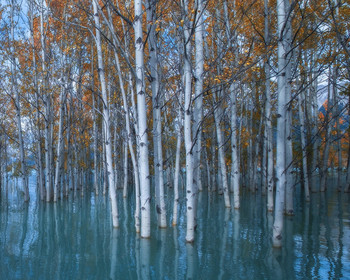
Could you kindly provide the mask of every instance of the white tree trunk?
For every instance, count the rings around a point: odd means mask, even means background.
[[[267,210],[272,213],[274,206],[274,185],[273,170],[274,166],[273,149],[273,130],[271,122],[272,117],[271,114],[271,101],[270,78],[271,77],[269,53],[267,59],[264,65],[265,75],[265,99],[265,134],[266,132],[265,141],[265,148],[267,155],[267,166],[266,170],[267,192]],[[269,19],[269,13],[268,0],[264,0],[265,20],[265,25],[264,34],[266,45],[266,50],[269,46],[270,42]]]
[[[46,37],[44,31],[44,21],[46,21],[45,15],[44,4],[44,0],[42,0],[41,3],[40,27],[41,41],[41,51],[43,83],[44,106],[45,124],[45,174],[46,196],[46,201],[49,202],[52,197],[52,188],[51,157],[52,144],[51,137],[51,132],[52,128],[51,123],[51,102],[49,93],[47,91],[48,87],[48,83],[47,79],[48,79],[46,72],[46,45],[45,41]]]
[[[286,21],[285,32],[286,50],[285,69],[286,79],[285,83],[286,89],[286,107],[287,105],[286,112],[286,167],[286,200],[285,211],[287,215],[294,215],[294,194],[293,171],[292,167],[293,159],[292,132],[292,107],[291,84],[291,75],[293,54],[292,45],[292,33],[291,16],[288,14],[290,10],[290,5],[289,0],[285,1],[285,12],[287,16]]]
[[[223,189],[225,205],[226,209],[231,207],[229,195],[229,190],[227,178],[227,174],[226,163],[224,153],[224,142],[220,125],[220,119],[219,114],[217,110],[216,109],[214,113],[215,119],[215,127],[216,127],[218,151],[219,162],[221,174]]]
[[[59,101],[60,102],[59,115],[59,127],[58,136],[57,149],[57,153],[56,158],[57,158],[55,175],[54,192],[54,202],[56,202],[59,197],[60,189],[59,191],[60,185],[61,172],[63,165],[62,167],[63,161],[64,140],[63,135],[63,125],[64,109],[66,98],[66,90],[64,85],[62,85]]]
[[[193,131],[193,137],[195,142],[194,151],[194,188],[201,191],[203,190],[201,179],[201,158],[202,126],[203,96],[203,84],[204,62],[204,23],[203,16],[204,12],[203,7],[203,0],[196,0],[196,4],[197,14],[195,30],[195,99],[194,108]]]
[[[147,126],[147,111],[145,91],[144,68],[144,49],[142,25],[142,20],[143,12],[141,0],[135,0],[134,4],[135,12],[134,24],[135,38],[135,56],[136,78],[137,105],[138,119],[138,128],[139,148],[140,188],[141,218],[141,237],[145,238],[149,238],[151,233],[150,230],[151,215],[150,210],[150,185],[149,160]]]
[[[117,203],[116,192],[114,186],[115,186],[113,172],[112,144],[112,139],[110,131],[110,117],[107,92],[105,76],[101,41],[99,17],[96,0],[92,0],[94,14],[94,18],[96,29],[96,44],[98,60],[99,73],[101,86],[103,106],[103,113],[102,111],[105,135],[104,142],[106,157],[107,177],[109,185],[109,191],[111,203],[112,213],[112,217],[113,227],[119,227],[119,221]]]
[[[286,136],[285,128],[286,124],[285,120],[286,116],[286,97],[285,60],[286,50],[284,44],[285,35],[283,31],[285,24],[286,18],[284,6],[284,0],[277,0],[277,9],[278,41],[278,74],[277,78],[278,88],[278,104],[276,145],[277,143],[276,152],[277,156],[276,165],[276,187],[275,210],[273,229],[273,237],[272,239],[274,247],[282,247],[283,219],[285,204],[286,166],[285,148]]]
[[[191,131],[192,133],[192,127],[191,123],[192,119],[192,81],[191,58],[192,53],[191,38],[191,23],[188,17],[188,0],[183,0],[184,22],[184,26],[183,30],[184,34],[184,65],[183,69],[184,77],[184,112],[185,110],[184,119],[184,138],[186,157],[186,215],[187,219],[186,232],[186,242],[194,242],[195,234],[195,228],[196,224],[195,219],[195,207],[196,191],[193,184],[193,145]]]
[[[94,78],[92,74],[91,80],[92,84],[92,110],[93,130],[93,141],[94,161],[94,172],[93,183],[95,191],[95,195],[98,196],[99,194],[98,169],[99,171],[98,164],[98,135],[97,118],[96,113],[97,107],[96,109],[95,92]],[[91,58],[92,56],[91,63],[91,68],[93,74],[94,68],[93,60],[94,55],[93,50],[93,46],[92,49],[91,53],[92,51]]]
[[[182,104],[182,99],[180,94],[179,101],[178,114],[178,118],[175,125],[177,133],[176,155],[175,164],[174,185],[174,194],[173,215],[172,224],[173,226],[177,225],[178,217],[179,192],[179,186],[180,166],[180,162],[181,142],[181,136],[182,118],[182,114],[181,110]]]
[[[164,191],[163,161],[162,142],[161,113],[161,95],[159,85],[158,63],[157,52],[157,47],[155,34],[156,20],[157,19],[156,10],[157,1],[153,0],[147,0],[147,21],[152,24],[148,24],[148,30],[149,28],[148,37],[149,54],[150,58],[149,61],[150,67],[152,96],[153,114],[153,134],[154,156],[155,183],[156,197],[156,208],[158,219],[158,225],[161,229],[167,227]]]
[[[124,174],[123,185],[123,198],[126,198],[128,195],[128,144],[126,139],[123,144],[124,149],[123,156],[124,154],[123,167]]]

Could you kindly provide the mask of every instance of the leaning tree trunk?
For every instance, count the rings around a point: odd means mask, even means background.
[[[94,13],[94,18],[96,29],[96,38],[95,36],[97,52],[98,60],[99,73],[101,85],[103,108],[102,114],[103,118],[105,135],[104,142],[106,156],[107,178],[109,185],[109,191],[111,203],[113,227],[119,227],[119,221],[117,203],[116,193],[113,172],[112,143],[112,138],[110,130],[110,114],[109,110],[106,83],[102,50],[100,30],[99,14],[98,12],[96,0],[92,0],[93,7]]]
[[[214,111],[214,115],[215,125],[216,129],[218,150],[219,164],[220,167],[222,180],[224,197],[225,205],[226,209],[231,207],[229,195],[229,190],[227,178],[227,172],[225,159],[224,150],[224,141],[220,125],[220,119],[222,112],[220,109],[220,103],[217,108]],[[213,94],[214,104],[215,102],[215,94]]]

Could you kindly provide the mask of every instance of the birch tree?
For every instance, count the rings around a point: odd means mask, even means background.
[[[267,207],[268,211],[272,212],[274,205],[273,201],[274,197],[274,186],[273,169],[274,165],[273,150],[273,135],[272,124],[271,103],[270,78],[271,74],[270,65],[270,58],[268,53],[266,60],[264,64],[265,78],[265,124],[265,150],[267,154],[267,166],[266,170],[267,192]],[[270,34],[269,15],[270,13],[268,5],[268,0],[264,0],[264,31],[265,47],[266,51],[270,44]]]
[[[98,61],[98,69],[100,80],[102,96],[103,108],[102,114],[103,118],[104,131],[105,135],[104,142],[106,160],[107,178],[109,186],[109,193],[111,202],[113,227],[119,227],[119,221],[117,203],[116,192],[114,186],[115,186],[113,172],[112,143],[112,138],[110,130],[111,123],[108,102],[107,90],[105,74],[103,57],[100,31],[101,29],[98,10],[96,1],[92,0],[93,10],[94,13],[95,31],[96,32],[95,39]]]
[[[183,37],[184,49],[184,68],[183,66],[184,83],[184,140],[186,156],[186,217],[187,221],[186,228],[186,242],[194,242],[195,234],[195,228],[196,224],[195,219],[195,209],[196,191],[193,184],[193,151],[192,128],[191,122],[192,116],[192,87],[191,83],[192,77],[191,56],[192,52],[191,36],[192,24],[189,17],[189,4],[188,0],[183,0],[182,3]]]
[[[148,45],[150,57],[149,61],[150,71],[150,77],[152,94],[153,116],[153,135],[154,157],[155,183],[156,197],[157,202],[156,205],[156,209],[158,216],[158,227],[163,228],[167,227],[166,214],[166,210],[164,196],[164,187],[163,164],[162,139],[161,116],[161,93],[159,81],[157,50],[157,46],[155,30],[157,17],[156,12],[157,4],[158,0],[148,0],[147,3],[148,37]]]
[[[141,238],[149,238],[151,233],[150,232],[151,227],[150,226],[151,219],[150,210],[150,184],[149,161],[147,126],[147,113],[144,71],[144,48],[142,24],[142,16],[144,12],[142,8],[142,0],[135,0],[134,5],[134,20],[135,44],[135,61],[136,83],[137,104],[138,124],[139,152],[140,200],[141,206]]]
[[[286,21],[285,2],[290,0],[277,0],[277,13],[278,47],[278,72],[277,76],[278,96],[277,134],[276,145],[276,153],[278,156],[276,160],[276,187],[275,210],[273,229],[273,247],[282,247],[283,222],[283,218],[285,203],[286,168],[285,146],[286,140],[286,130],[285,132],[286,124],[286,76],[285,70],[286,60],[285,62],[286,54],[286,42],[285,27]]]
[[[193,133],[195,141],[194,152],[194,179],[195,189],[202,190],[201,173],[200,164],[201,166],[202,134],[202,119],[203,111],[202,113],[203,101],[203,92],[204,58],[204,25],[204,21],[203,16],[205,12],[203,0],[196,0],[196,13],[195,40],[195,83],[195,93],[194,112],[193,129]]]

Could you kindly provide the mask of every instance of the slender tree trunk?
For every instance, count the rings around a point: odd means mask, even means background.
[[[177,134],[176,155],[175,164],[174,185],[174,196],[173,213],[173,217],[172,224],[173,226],[177,225],[178,217],[179,192],[179,186],[180,166],[180,162],[181,142],[181,128],[182,118],[181,105],[182,101],[181,94],[179,98],[178,115],[178,119],[175,125],[176,127]]]
[[[326,110],[326,115],[324,116],[325,140],[323,155],[321,171],[320,187],[320,191],[322,192],[326,191],[326,187],[328,174],[328,163],[330,148],[330,141],[332,125],[331,126],[332,120],[331,121],[333,108],[334,105],[333,100],[331,97],[331,92],[330,94],[331,88],[330,80],[329,78],[328,91],[328,96],[327,100],[328,104]]]
[[[97,6],[96,0],[92,0],[93,7],[94,13],[94,18],[96,29],[96,43],[98,60],[99,74],[100,78],[102,95],[103,107],[103,120],[105,135],[104,144],[105,148],[106,156],[107,177],[109,185],[109,191],[111,203],[113,227],[119,227],[119,221],[117,203],[116,192],[114,186],[115,186],[113,172],[112,143],[112,139],[110,131],[110,115],[108,103],[108,99],[107,92],[103,58],[101,41],[99,16]]]
[[[278,73],[277,77],[278,89],[278,103],[277,126],[276,152],[277,156],[276,165],[276,187],[275,210],[273,230],[273,247],[282,247],[283,220],[283,216],[285,205],[286,168],[286,155],[285,151],[286,135],[285,126],[286,128],[286,92],[285,65],[286,49],[284,44],[285,36],[283,29],[285,25],[286,19],[284,4],[284,0],[277,0],[277,14],[278,36]]]
[[[96,108],[95,93],[94,71],[94,49],[92,45],[91,50],[91,75],[92,97],[92,109],[93,131],[93,140],[94,166],[93,170],[94,174],[93,180],[93,184],[95,191],[95,195],[98,196],[99,194],[99,187],[98,176],[99,172],[98,167],[98,132],[97,117],[96,112],[98,108]]]
[[[154,156],[155,181],[156,199],[156,209],[158,217],[158,226],[161,228],[167,228],[165,201],[164,192],[163,158],[162,145],[161,112],[161,94],[159,84],[158,64],[157,49],[155,30],[155,24],[152,23],[156,21],[156,14],[157,0],[147,0],[147,18],[148,22],[153,24],[148,24],[148,42],[150,58],[150,67],[152,96],[153,112],[153,134]]]
[[[305,197],[305,201],[308,202],[310,201],[309,184],[309,179],[307,165],[307,153],[306,136],[305,119],[303,105],[305,101],[304,98],[304,92],[302,91],[299,96],[298,102],[299,116],[300,123],[301,139],[302,156],[303,176],[304,174],[303,180]]]
[[[123,156],[124,154],[123,165],[124,176],[123,183],[123,198],[126,198],[128,195],[128,144],[126,139],[123,144],[124,149]]]
[[[186,242],[194,242],[196,221],[195,220],[195,209],[196,191],[193,184],[193,145],[191,131],[192,133],[192,127],[191,123],[192,119],[192,86],[191,84],[192,80],[191,57],[192,52],[191,37],[191,23],[189,18],[188,5],[188,0],[183,0],[184,26],[183,30],[184,40],[184,68],[183,66],[184,74],[184,112],[185,110],[184,119],[184,138],[186,157],[186,215],[187,219],[186,232]]]
[[[203,15],[205,11],[203,9],[203,0],[196,0],[196,6],[198,19],[196,19],[195,36],[195,99],[194,108],[193,131],[193,137],[195,142],[194,151],[194,166],[193,164],[194,172],[194,188],[197,190],[202,191],[201,172],[201,156],[202,128],[201,121],[202,123],[203,92],[203,84],[204,62],[204,24]]]
[[[287,100],[286,101],[286,143],[285,141],[286,147],[286,190],[285,194],[286,196],[285,213],[288,215],[294,215],[294,195],[293,170],[293,163],[292,122],[292,94],[291,89],[292,79],[291,75],[292,67],[293,52],[292,43],[292,31],[291,16],[288,14],[291,8],[289,1],[291,0],[286,0],[284,3],[285,12],[286,16],[285,37],[286,53],[285,66],[285,70],[286,78],[285,76],[286,96]]]
[[[217,138],[218,152],[219,162],[221,173],[223,190],[225,205],[226,208],[230,208],[231,206],[229,195],[229,190],[227,178],[227,173],[225,157],[224,152],[224,141],[220,125],[220,117],[222,112],[219,110],[220,106],[220,104],[214,111],[214,115],[215,123]],[[215,98],[214,94],[213,94],[214,100]],[[215,100],[214,101],[213,99],[214,103],[215,105]]]
[[[312,148],[313,152],[313,156],[311,169],[312,173],[312,177],[311,192],[319,192],[319,185],[318,181],[319,175],[319,155],[320,137],[318,134],[318,116],[317,93],[317,78],[314,78],[311,69],[314,64],[315,59],[313,54],[311,57],[309,73],[310,73],[308,77],[310,86],[308,91],[309,95],[311,108],[312,124],[312,128],[313,146]]]
[[[66,84],[62,84],[60,94],[59,101],[60,105],[59,112],[59,129],[58,133],[57,152],[56,158],[57,158],[55,175],[54,192],[54,202],[56,202],[60,195],[60,182],[63,164],[64,139],[63,130],[64,109],[66,100],[67,93],[66,90]],[[64,78],[64,77],[64,73],[62,76],[62,83]]]
[[[231,169],[231,183],[232,189],[234,193],[234,208],[236,209],[240,208],[240,201],[239,186],[240,174],[239,165],[237,139],[237,111],[236,107],[238,90],[236,86],[233,83],[230,87],[231,97],[231,151],[231,162],[232,160]]]
[[[135,0],[134,5],[135,18],[134,19],[135,43],[136,90],[137,94],[138,129],[139,147],[140,188],[141,218],[141,238],[150,238],[150,224],[151,220],[150,207],[150,185],[149,160],[147,126],[147,111],[145,91],[144,66],[144,47],[142,25],[142,18],[143,12],[141,0]]]
[[[273,170],[274,166],[273,149],[273,130],[271,120],[272,120],[271,107],[271,95],[270,78],[271,74],[270,65],[270,59],[268,53],[267,59],[264,65],[265,75],[265,111],[265,148],[267,155],[267,166],[266,170],[267,192],[267,210],[272,213],[274,206],[273,198],[274,200],[274,185]],[[264,34],[266,45],[266,50],[270,43],[269,18],[268,0],[264,0],[265,20],[265,25]]]

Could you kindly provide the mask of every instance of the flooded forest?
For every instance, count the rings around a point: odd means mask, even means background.
[[[343,0],[217,0],[2,0],[0,6],[0,221],[0,279],[342,279],[350,277],[350,129],[349,125],[350,95],[350,2]]]

